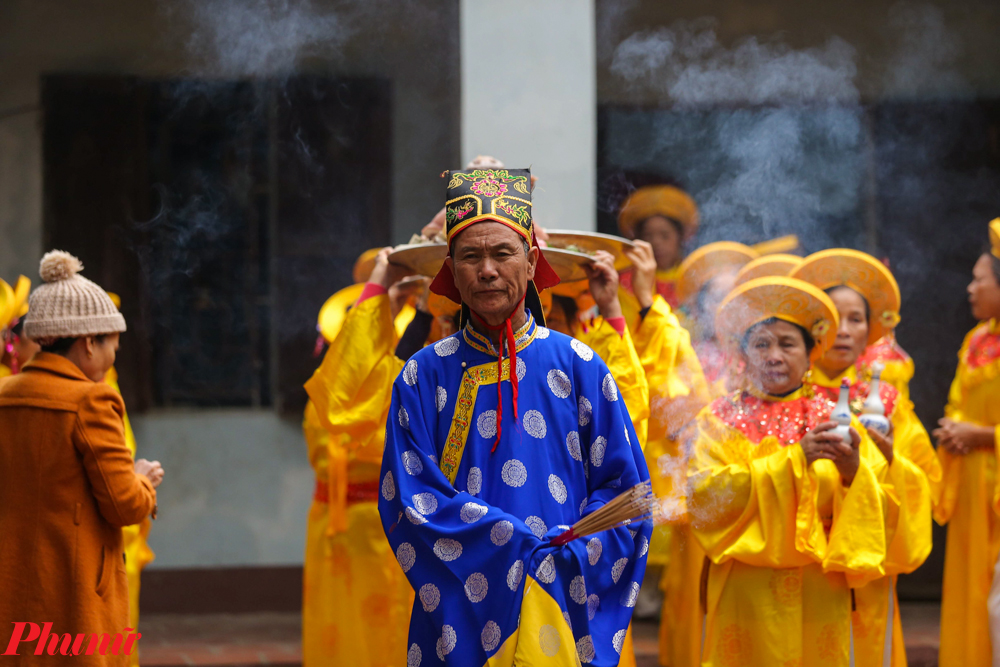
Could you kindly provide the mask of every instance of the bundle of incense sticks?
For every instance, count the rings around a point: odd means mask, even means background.
[[[549,546],[561,546],[573,540],[655,516],[659,507],[658,499],[652,494],[650,483],[646,481],[626,490],[602,507],[581,519],[568,530],[550,540]]]

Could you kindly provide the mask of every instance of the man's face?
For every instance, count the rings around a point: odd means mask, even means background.
[[[452,255],[445,261],[450,264],[456,285],[464,302],[490,325],[499,326],[509,316],[525,294],[528,281],[533,279],[539,250],[533,247],[525,254],[522,236],[502,223],[487,221],[477,223],[460,232],[453,242]]]

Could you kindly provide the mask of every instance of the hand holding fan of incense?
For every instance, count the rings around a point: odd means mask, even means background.
[[[567,530],[550,541],[548,546],[561,546],[573,540],[617,527],[635,521],[640,521],[655,516],[659,507],[659,503],[651,491],[650,481],[646,481],[624,491],[602,507],[582,518]]]

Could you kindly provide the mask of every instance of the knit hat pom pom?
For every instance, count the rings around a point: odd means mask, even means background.
[[[82,270],[83,266],[79,259],[67,252],[59,250],[54,250],[45,254],[41,260],[39,273],[43,281],[50,283],[69,279]]]

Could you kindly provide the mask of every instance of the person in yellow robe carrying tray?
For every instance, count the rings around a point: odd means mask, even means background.
[[[689,509],[693,533],[707,554],[702,584],[706,618],[701,664],[708,666],[748,665],[847,666],[852,664],[852,589],[883,576],[887,542],[898,509],[880,481],[886,476],[887,462],[846,407],[839,423],[830,420],[833,406],[824,396],[813,396],[803,381],[811,361],[831,347],[839,325],[836,305],[817,287],[790,277],[764,277],[739,285],[722,302],[715,320],[720,342],[745,363],[744,388],[717,399],[699,414],[689,473]]]

